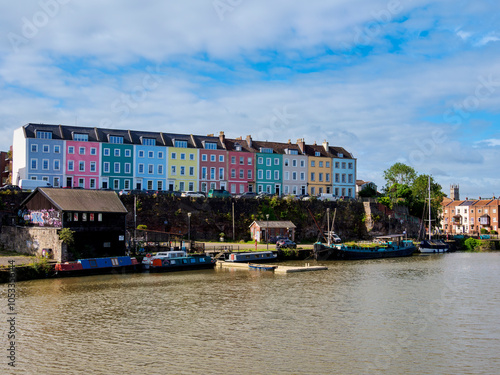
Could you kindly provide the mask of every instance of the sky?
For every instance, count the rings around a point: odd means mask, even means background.
[[[383,172],[399,161],[411,166],[420,174],[430,174],[448,195],[451,184],[459,184],[461,199],[500,196],[500,176],[497,169],[500,153],[500,35],[498,19],[500,4],[497,0],[454,1],[448,0],[347,0],[313,1],[268,0],[110,1],[86,0],[27,0],[20,2],[3,2],[0,17],[0,150],[9,150],[14,130],[30,122],[207,135],[222,132],[230,138],[249,135],[254,139],[282,142],[304,138],[306,143],[329,141],[329,145],[345,147],[357,160],[357,179],[376,182],[380,189],[384,186]]]

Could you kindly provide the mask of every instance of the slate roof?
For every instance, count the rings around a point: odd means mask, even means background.
[[[45,188],[38,188],[21,204],[23,205],[32,198],[35,194],[39,193],[46,197],[53,205],[62,211],[83,212],[121,213],[126,213],[128,212],[117,195],[114,191],[79,189]]]

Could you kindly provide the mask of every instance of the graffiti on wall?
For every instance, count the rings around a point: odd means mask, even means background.
[[[23,219],[25,223],[29,223],[41,226],[57,227],[61,227],[62,225],[59,211],[52,209],[47,210],[45,209],[34,211],[29,210],[25,209],[25,210],[19,212],[19,216]]]

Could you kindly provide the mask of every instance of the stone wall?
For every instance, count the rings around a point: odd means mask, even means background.
[[[0,239],[0,243],[5,250],[14,251],[19,253],[38,256],[42,256],[42,249],[52,249],[53,259],[57,261],[67,261],[67,254],[66,247],[59,238],[58,232],[59,228],[25,227],[18,227],[4,226],[1,228]]]

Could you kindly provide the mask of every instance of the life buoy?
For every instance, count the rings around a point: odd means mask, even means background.
[[[149,253],[145,256],[149,258],[150,256],[151,258],[151,254]]]

